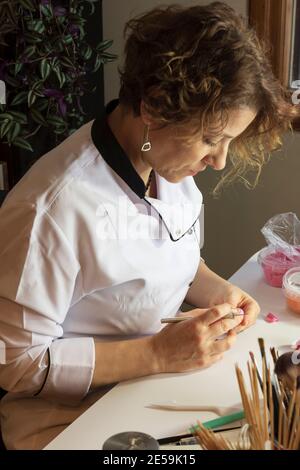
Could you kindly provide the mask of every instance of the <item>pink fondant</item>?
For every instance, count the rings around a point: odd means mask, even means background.
[[[264,273],[266,280],[271,286],[276,287],[282,287],[282,283],[283,277],[287,270],[294,266],[295,266],[296,262],[300,263],[300,258],[294,257],[295,256],[287,257],[284,253],[275,251],[272,253],[268,254],[263,258],[261,263]]]
[[[279,321],[278,317],[274,314],[270,312],[266,315],[265,320],[270,323],[274,323]]]

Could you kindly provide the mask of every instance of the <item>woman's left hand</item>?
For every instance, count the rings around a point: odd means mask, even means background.
[[[240,325],[233,330],[237,333],[244,330],[254,324],[260,312],[260,307],[258,303],[248,294],[244,291],[238,287],[232,284],[228,283],[227,288],[223,292],[219,291],[219,298],[215,298],[213,304],[228,303],[237,308],[241,308],[244,312],[244,318]]]
[[[197,273],[185,299],[186,303],[201,309],[205,308],[205,309],[226,303],[228,303],[233,306],[231,307],[243,309],[245,315],[243,321],[233,330],[236,334],[254,324],[260,311],[260,308],[257,302],[247,293],[235,285],[219,276],[211,270],[204,262],[200,262]]]

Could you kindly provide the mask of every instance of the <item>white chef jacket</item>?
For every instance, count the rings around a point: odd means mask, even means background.
[[[43,447],[94,402],[108,390],[107,386],[91,393],[90,389],[95,363],[94,341],[120,340],[157,333],[161,328],[160,319],[177,314],[196,273],[200,259],[200,238],[199,219],[202,197],[191,176],[176,184],[171,184],[156,173],[157,199],[145,197],[145,185],[111,131],[105,115],[83,126],[58,146],[38,160],[10,192],[0,210],[0,335],[2,350],[0,357],[0,387],[8,391],[1,403],[1,430],[6,447],[12,449],[37,449]],[[107,114],[118,104],[117,99],[107,106]]]

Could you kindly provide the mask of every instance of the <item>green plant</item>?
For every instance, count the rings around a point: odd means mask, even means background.
[[[47,127],[56,137],[56,141],[65,138],[83,123],[85,114],[81,103],[82,96],[95,91],[95,88],[91,89],[87,76],[95,73],[102,64],[114,60],[116,56],[107,52],[113,41],[103,41],[93,47],[87,42],[85,26],[87,20],[83,17],[94,13],[96,0],[71,0],[67,2],[51,0],[0,0],[0,78],[6,85],[6,104],[0,105],[0,137],[4,143],[33,151],[29,140],[43,127]]]

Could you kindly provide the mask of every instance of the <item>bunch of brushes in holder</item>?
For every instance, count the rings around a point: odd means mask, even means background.
[[[300,365],[294,366],[292,353],[278,357],[273,347],[270,350],[275,368],[275,374],[272,373],[266,359],[264,339],[258,338],[262,360],[262,374],[260,373],[253,353],[249,352],[251,360],[247,363],[251,392],[247,391],[243,374],[236,364],[236,373],[244,410],[246,424],[243,428],[236,442],[231,442],[207,429],[199,421],[194,430],[195,434],[202,448],[209,450],[298,450],[300,446],[300,418],[299,414],[300,406]]]

